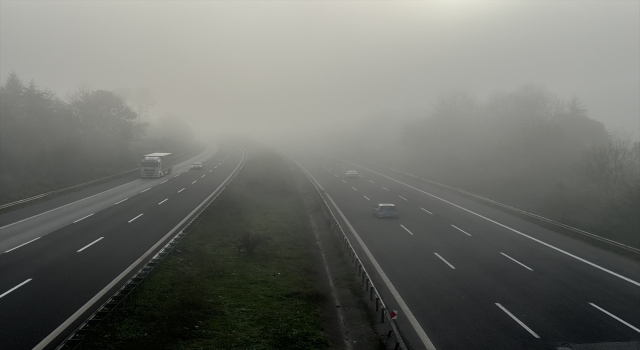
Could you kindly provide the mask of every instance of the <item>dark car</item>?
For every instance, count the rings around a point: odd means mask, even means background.
[[[389,217],[390,218],[397,218],[399,217],[398,213],[394,204],[378,204],[377,206],[373,207],[373,213],[376,217],[383,218]]]

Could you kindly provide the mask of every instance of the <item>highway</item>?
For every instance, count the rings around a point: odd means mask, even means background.
[[[210,195],[239,170],[246,157],[243,149],[233,146],[210,146],[202,153],[175,166],[172,173],[157,179],[140,179],[135,176],[112,181],[0,215],[0,349],[12,349],[52,348],[67,336],[119,287],[140,263],[142,257],[150,258],[159,242],[169,238],[168,234],[181,228],[186,217]],[[203,170],[189,170],[191,162],[203,162]]]
[[[565,344],[610,343],[616,342],[640,344],[640,265],[636,262],[553,231],[504,211],[446,189],[376,166],[323,155],[298,154],[291,157],[305,168],[324,190],[327,201],[336,215],[368,271],[377,274],[373,278],[389,308],[399,311],[397,323],[406,341],[415,349],[554,349]],[[372,207],[379,203],[394,203],[398,208],[400,217],[396,219],[380,219],[372,215]],[[348,178],[344,176],[347,170],[357,170],[361,178]]]

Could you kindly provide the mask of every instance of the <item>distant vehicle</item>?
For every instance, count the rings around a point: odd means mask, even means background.
[[[203,166],[201,162],[194,162],[191,166],[190,168],[193,169],[203,169]]]
[[[353,170],[348,170],[345,175],[345,177],[353,178],[357,178],[360,177],[357,171]]]
[[[142,178],[158,178],[163,176],[172,172],[172,166],[167,158],[173,153],[153,153],[151,154],[145,155],[140,164],[140,173]]]
[[[399,217],[398,213],[394,204],[386,204],[382,203],[384,204],[379,204],[374,207],[373,208],[373,213],[376,217],[383,218],[389,217],[392,218],[397,218]]]

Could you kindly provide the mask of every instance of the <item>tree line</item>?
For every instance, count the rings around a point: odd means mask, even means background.
[[[387,132],[383,138],[354,137],[362,141],[358,147],[349,146],[342,149],[359,150],[358,156],[379,163],[383,162],[430,179],[476,193],[525,210],[640,247],[640,144],[610,133],[602,123],[589,117],[588,110],[577,97],[565,101],[541,86],[526,85],[512,91],[494,93],[483,102],[465,91],[452,91],[438,97],[430,114],[414,118],[394,135]],[[384,124],[378,119],[362,128],[371,136],[372,123],[381,130],[388,129],[394,118],[386,116]]]
[[[184,151],[193,145],[193,136],[187,126],[175,118],[162,118],[158,124],[173,123],[173,130],[182,130],[180,137],[172,135],[171,131],[149,135],[146,130],[157,126],[140,121],[140,113],[121,95],[111,91],[80,88],[71,94],[65,101],[46,89],[39,88],[33,81],[26,84],[12,71],[0,87],[0,202],[4,203],[109,175],[136,167],[143,153],[151,147],[160,147],[161,151],[176,152]]]

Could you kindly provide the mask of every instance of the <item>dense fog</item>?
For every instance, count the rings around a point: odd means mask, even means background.
[[[0,2],[0,202],[4,203],[136,167],[142,153],[161,151],[183,153],[208,141],[218,141],[233,136],[256,140],[287,152],[303,150],[343,155],[402,169],[441,182],[638,245],[640,228],[640,147],[640,3],[636,1],[554,2],[427,1],[419,2],[10,2]]]

